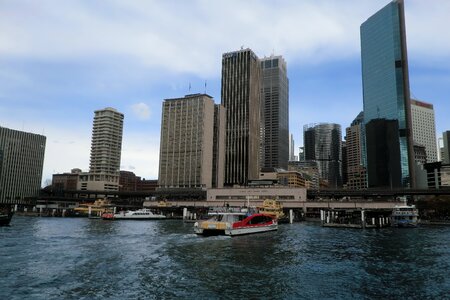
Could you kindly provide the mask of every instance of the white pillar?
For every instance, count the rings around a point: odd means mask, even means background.
[[[188,212],[186,207],[184,208],[183,209],[183,219],[186,219],[187,215]]]
[[[197,216],[195,212],[194,214],[194,220],[198,219],[197,218]]]
[[[322,210],[320,210],[320,218],[323,223],[324,220],[324,211]]]
[[[62,217],[65,217],[66,211],[66,209],[63,209],[62,212]]]
[[[40,213],[40,217],[42,214],[43,209],[42,205],[39,209]]]
[[[113,213],[116,214],[116,207],[113,208]]]
[[[52,215],[54,218],[56,210],[57,209],[53,209],[52,211]]]
[[[91,205],[90,207],[89,205],[88,212],[88,216],[91,217],[92,209]]]
[[[16,203],[14,206],[14,212],[17,212],[18,208],[18,206]]]
[[[373,216],[372,221],[372,225],[375,225],[375,218]]]
[[[361,211],[361,217],[362,227],[365,228],[365,213],[363,209]]]
[[[24,211],[25,212],[27,212],[27,208],[25,206]]]
[[[289,211],[289,220],[291,225],[293,222],[294,216],[293,215],[293,211],[291,208]]]

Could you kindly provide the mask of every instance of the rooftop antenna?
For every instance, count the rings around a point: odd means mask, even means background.
[[[190,93],[191,87],[191,83],[189,82],[188,92]]]
[[[206,94],[207,88],[207,82],[205,79],[205,86],[204,84],[205,87],[204,94]]]

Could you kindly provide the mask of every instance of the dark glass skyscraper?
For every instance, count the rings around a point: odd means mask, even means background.
[[[282,168],[286,170],[288,167],[289,153],[289,82],[287,76],[287,70],[286,63],[282,56],[271,56],[261,60],[262,76],[261,98],[262,104],[262,126],[263,130],[262,135],[262,158],[261,167]]]
[[[259,177],[259,166],[261,126],[260,116],[261,112],[261,66],[258,58],[252,50],[247,49],[236,51],[223,54],[222,63],[222,79],[221,96],[222,104],[226,109],[226,131],[225,154],[225,180],[224,185],[230,186],[235,185],[247,185],[248,181]]]
[[[381,187],[385,186],[402,187],[414,186],[414,156],[411,129],[411,116],[405,26],[403,0],[394,0],[368,19],[361,26],[361,44],[364,114],[366,144],[365,148],[369,187]]]
[[[320,124],[304,125],[304,136],[305,158],[306,161],[316,161],[318,165],[320,178],[327,181],[329,187],[338,187],[342,186],[342,150],[341,145],[342,141],[341,134],[341,127],[337,124],[322,123]]]

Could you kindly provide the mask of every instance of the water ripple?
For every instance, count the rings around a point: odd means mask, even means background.
[[[244,297],[252,299],[377,299],[381,298],[440,299],[450,299],[450,280],[447,273],[450,268],[450,227],[425,227],[409,230],[390,229],[366,230],[323,228],[314,223],[300,223],[280,226],[279,231],[231,238],[222,236],[205,238],[193,234],[192,225],[177,221],[136,222],[130,221],[111,222],[85,219],[39,218],[14,217],[11,227],[0,227],[0,263],[1,267],[0,299],[232,299]]]

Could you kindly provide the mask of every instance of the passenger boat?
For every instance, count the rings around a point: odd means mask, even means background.
[[[107,220],[149,220],[164,219],[168,218],[164,215],[162,214],[155,214],[152,210],[148,209],[139,209],[141,210],[131,211],[123,211],[118,213],[114,213],[106,212],[102,214],[102,219]]]
[[[274,216],[258,213],[249,214],[246,212],[230,212],[227,211],[223,212],[209,212],[210,219],[203,221],[199,221],[194,224],[194,232],[199,235],[209,236],[212,235],[225,235],[232,236],[248,234],[258,233],[276,230],[278,229],[278,224],[277,220]]]
[[[0,213],[0,226],[5,226],[9,225],[13,215],[13,213],[11,212],[7,213]]]
[[[11,220],[14,213],[9,206],[7,207],[0,207],[0,226],[7,226],[9,225]]]
[[[391,217],[391,225],[395,227],[417,227],[418,223],[418,215],[419,217],[418,211],[414,205],[408,205],[404,204],[406,205],[400,205],[398,206],[396,205],[393,210]]]
[[[281,202],[276,200],[267,199],[263,201],[263,205],[260,207],[258,207],[258,211],[263,214],[270,215],[274,216],[278,221],[280,223],[288,223],[289,221],[288,217],[284,214],[283,209]]]
[[[76,216],[87,216],[92,219],[99,218],[105,213],[111,212],[114,206],[109,200],[105,199],[98,199],[91,203],[84,203],[79,205],[79,207],[74,208],[74,212]]]

